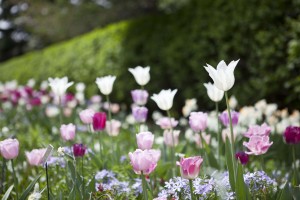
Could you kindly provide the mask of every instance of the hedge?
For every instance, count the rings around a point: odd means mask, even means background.
[[[214,106],[209,100],[203,86],[204,82],[211,81],[203,67],[207,63],[215,66],[222,58],[227,62],[237,59],[241,59],[235,71],[236,79],[236,84],[230,93],[236,96],[241,105],[250,104],[264,97],[270,102],[277,102],[280,107],[299,108],[300,95],[299,40],[300,29],[299,20],[299,3],[295,0],[277,0],[227,1],[223,0],[207,1],[191,0],[189,4],[180,10],[169,14],[162,13],[133,20],[120,22],[53,46],[40,51],[30,53],[0,64],[0,81],[9,80],[14,78],[24,83],[32,77],[40,81],[52,76],[67,76],[76,81],[83,81],[88,84],[88,94],[98,92],[95,83],[96,77],[109,74],[117,75],[114,99],[120,101],[130,102],[129,91],[137,86],[127,68],[139,65],[146,66],[151,66],[151,83],[146,87],[151,92],[158,92],[163,88],[178,88],[179,92],[176,98],[178,109],[183,103],[186,98],[196,97],[201,109],[208,109]]]

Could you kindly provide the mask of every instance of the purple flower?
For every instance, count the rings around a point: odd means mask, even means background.
[[[170,129],[176,127],[178,123],[178,121],[173,118],[165,117],[163,117],[159,119],[156,122],[156,124],[160,126],[163,129]]]
[[[229,116],[227,111],[223,111],[222,114],[219,115],[219,118],[223,124],[223,125],[227,127],[227,125],[228,127],[230,123],[229,118]],[[239,113],[235,111],[231,111],[231,113],[232,125],[234,126],[238,124]]]
[[[145,122],[147,118],[148,110],[146,107],[133,106],[132,109],[132,113],[134,118],[136,122]]]
[[[296,144],[300,143],[300,127],[294,126],[288,126],[285,131],[283,135],[283,137],[286,143],[289,144]]]
[[[244,136],[249,138],[253,136],[269,136],[270,132],[271,132],[271,128],[265,123],[264,122],[261,126],[257,125],[250,126],[250,127],[246,133],[245,132]]]
[[[87,148],[85,145],[81,144],[74,144],[73,147],[73,153],[75,157],[80,157],[84,156]]]
[[[236,159],[238,159],[241,163],[242,165],[246,165],[248,163],[249,159],[249,155],[242,151],[238,152],[235,154]]]
[[[135,104],[142,106],[146,104],[147,102],[147,100],[149,95],[147,91],[145,90],[132,90],[131,93],[132,98]]]

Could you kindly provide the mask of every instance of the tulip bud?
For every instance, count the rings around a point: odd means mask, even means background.
[[[93,119],[93,129],[96,131],[100,131],[105,129],[106,123],[106,113],[102,112],[98,112],[94,114]]]
[[[42,159],[45,154],[47,149],[45,148],[41,149],[35,149],[30,152],[25,152],[26,157],[28,162],[31,166],[37,166],[41,165],[41,163]]]
[[[150,132],[141,132],[137,134],[136,133],[137,144],[139,149],[143,150],[147,149],[151,149],[153,144],[154,139],[154,135]]]
[[[85,145],[81,144],[74,144],[73,147],[73,153],[75,157],[83,157],[85,155],[86,149],[87,149]]]
[[[296,144],[300,143],[300,127],[294,126],[290,126],[286,128],[285,131],[283,135],[284,139],[287,144]]]
[[[96,79],[96,83],[100,91],[103,95],[109,95],[112,91],[114,82],[116,78],[116,76],[112,76],[110,75],[108,76],[107,76],[99,78]]]
[[[155,101],[157,105],[161,110],[166,110],[164,111],[170,110],[173,105],[173,100],[175,95],[177,91],[177,89],[171,91],[171,89],[167,89],[169,90],[163,90],[158,94],[153,94],[153,96],[151,96],[151,99]]]
[[[142,106],[146,104],[147,102],[148,97],[149,95],[147,91],[145,90],[132,90],[131,93],[132,98],[134,103],[140,106]]]
[[[95,113],[95,111],[91,109],[84,109],[86,110],[82,110],[79,114],[81,121],[85,124],[92,124],[93,122],[93,117]]]
[[[224,126],[228,127],[230,124],[229,116],[227,111],[223,111],[222,114],[219,115],[219,118]],[[238,124],[239,114],[239,113],[235,111],[231,111],[231,112],[232,125],[234,126]]]
[[[182,178],[189,179],[193,179],[197,178],[198,175],[200,171],[200,167],[203,161],[202,157],[198,156],[194,156],[196,157],[182,158],[181,158],[180,162],[176,162],[178,163],[176,164],[180,166],[180,171]]]
[[[146,85],[149,81],[150,79],[150,75],[149,70],[150,72],[150,67],[146,67],[144,68],[140,66],[137,66],[137,67],[133,69],[134,68],[129,68],[129,73],[130,71],[133,75],[137,83],[142,86]]]
[[[248,163],[249,159],[249,155],[242,151],[241,152],[237,152],[235,155],[236,159],[238,159],[240,161],[242,165],[246,165]]]
[[[0,142],[0,150],[1,154],[5,159],[9,160],[13,159],[17,157],[19,153],[19,141],[17,139],[13,139],[9,138],[9,139],[4,140]]]
[[[147,118],[148,110],[146,107],[133,106],[132,109],[132,113],[134,118],[136,122],[145,122]]]
[[[64,125],[61,125],[60,129],[61,137],[62,137],[64,141],[69,141],[74,139],[75,137],[75,133],[76,129],[75,125],[74,125],[71,123],[67,125],[62,124]]]
[[[203,131],[206,129],[207,125],[207,114],[202,112],[192,112],[190,115],[189,120],[189,124],[191,128],[194,132],[198,132]]]

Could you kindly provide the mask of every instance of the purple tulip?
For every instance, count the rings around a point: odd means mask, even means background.
[[[93,129],[96,131],[100,131],[105,129],[106,123],[106,113],[102,112],[98,112],[94,114],[93,119]]]
[[[87,148],[85,145],[81,144],[74,144],[73,147],[73,153],[75,157],[80,157],[84,156]]]
[[[147,91],[145,90],[132,90],[131,93],[132,98],[135,104],[142,106],[146,104],[147,102],[147,100],[149,95]]]
[[[235,154],[236,159],[238,159],[241,163],[242,165],[246,165],[248,163],[249,159],[249,155],[242,151],[238,152]]]
[[[148,110],[146,107],[133,106],[132,109],[132,113],[135,120],[135,121],[140,123],[141,122],[145,122],[147,118]]]
[[[228,127],[230,123],[229,118],[228,112],[227,111],[223,111],[222,114],[219,115],[219,118],[224,126]],[[234,126],[238,124],[239,113],[235,111],[231,111],[231,113],[232,125]]]
[[[285,130],[284,134],[283,135],[284,139],[287,144],[296,144],[300,143],[300,127],[294,126],[288,126]]]

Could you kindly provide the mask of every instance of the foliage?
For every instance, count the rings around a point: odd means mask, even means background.
[[[271,102],[276,102],[282,107],[296,108],[300,99],[299,54],[299,4],[296,0],[262,1],[198,1],[194,0],[184,4],[182,8],[169,14],[159,14],[114,24],[60,44],[54,45],[46,49],[11,60],[0,65],[1,69],[0,80],[8,80],[15,78],[24,83],[31,77],[42,80],[50,76],[68,76],[73,80],[86,82],[89,86],[89,95],[97,91],[94,82],[97,77],[108,74],[117,74],[117,90],[123,93],[114,94],[116,99],[128,102],[128,92],[135,84],[127,70],[130,67],[150,65],[152,77],[159,77],[152,80],[149,88],[149,92],[156,92],[159,87],[167,88],[171,87],[178,88],[180,98],[177,103],[178,108],[183,104],[184,98],[198,97],[200,107],[213,108],[201,83],[210,81],[203,67],[206,62],[214,66],[223,58],[227,63],[233,60],[240,59],[236,76],[237,83],[233,91],[241,104],[251,104],[259,99],[264,98]]]

